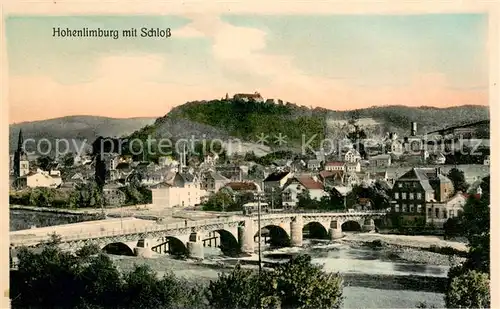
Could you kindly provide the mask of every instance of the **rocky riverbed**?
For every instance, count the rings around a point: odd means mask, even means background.
[[[358,234],[348,234],[341,241],[347,243],[354,247],[368,247],[379,250],[385,253],[388,259],[393,260],[405,261],[414,263],[432,265],[453,266],[464,261],[467,250],[466,244],[453,241],[447,241],[438,237],[430,236],[411,236],[391,235],[377,234],[362,233]],[[454,254],[450,254],[450,251],[455,251]],[[447,254],[441,253],[446,252]]]
[[[323,264],[325,271],[342,273],[344,280],[345,308],[413,308],[422,301],[439,308],[444,306],[443,296],[448,268],[461,258],[456,256],[428,251],[432,248],[464,248],[464,244],[447,242],[437,238],[417,236],[414,243],[411,239],[384,235],[358,233],[360,234],[348,234],[342,239],[334,241],[320,241],[304,240],[304,246],[300,248],[284,248],[276,250],[264,248],[263,259],[265,267],[286,261],[290,256],[301,253],[311,254],[314,263]],[[134,264],[147,264],[161,275],[171,271],[177,276],[197,283],[208,284],[210,280],[217,279],[218,275],[230,271],[236,263],[241,263],[244,268],[257,268],[257,255],[238,259],[223,257],[206,247],[205,260],[199,261],[189,259],[179,260],[166,255],[158,255],[148,259],[134,257],[112,256],[121,271],[133,270]]]

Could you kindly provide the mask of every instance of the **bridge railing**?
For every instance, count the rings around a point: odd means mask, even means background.
[[[125,229],[99,230],[88,232],[83,232],[83,229],[78,232],[74,232],[70,235],[60,235],[62,243],[63,242],[109,237],[118,236],[123,236],[133,234],[137,234],[154,232],[196,227],[214,224],[224,224],[238,220],[232,217],[228,217],[226,218],[218,219],[198,220],[194,221],[178,222],[166,224],[143,226],[139,227],[133,226]],[[51,234],[45,235],[35,235],[26,237],[23,239],[17,239],[10,242],[16,246],[29,245],[47,242],[51,240]]]
[[[209,225],[214,224],[222,224],[233,223],[240,220],[237,216],[232,216],[231,217],[203,220],[190,221],[144,226],[139,227],[132,225],[132,227],[121,229],[114,229],[110,230],[102,229],[89,232],[90,231],[84,232],[83,229],[78,232],[74,232],[69,235],[60,235],[62,242],[66,242],[90,239],[113,237],[114,236],[123,236],[133,234],[138,234],[172,230],[184,228],[189,228]],[[290,211],[275,213],[266,213],[261,215],[261,219],[277,218],[292,214],[329,214],[336,213],[350,215],[360,215],[373,214],[384,215],[387,211],[374,210],[347,212],[343,210],[331,211],[321,211],[323,210],[309,211],[292,210]],[[35,235],[26,237],[23,239],[18,239],[11,241],[11,244],[17,246],[38,244],[50,241],[52,235],[48,234],[46,235]],[[252,214],[251,217],[256,217],[256,214]]]
[[[358,211],[354,210],[350,211],[340,210],[300,210],[296,209],[294,210],[288,210],[276,212],[268,212],[261,214],[261,216],[276,215],[285,214],[283,215],[292,214],[332,214],[330,213],[339,214],[348,214],[350,215],[354,214],[358,215],[371,214],[385,214],[388,212],[385,210],[370,210]],[[253,213],[252,214],[248,216],[257,216],[255,215],[257,214]]]

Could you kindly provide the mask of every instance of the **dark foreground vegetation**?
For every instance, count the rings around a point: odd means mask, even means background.
[[[46,246],[41,253],[35,253],[27,249],[21,250],[18,255],[19,260],[18,269],[11,271],[11,299],[13,308],[184,308],[339,308],[342,303],[342,293],[343,281],[341,275],[324,272],[320,266],[311,265],[311,258],[305,255],[296,257],[271,271],[264,270],[259,277],[258,272],[243,269],[238,265],[232,272],[221,275],[207,286],[179,278],[170,273],[160,277],[148,266],[137,266],[130,272],[120,272],[107,255],[97,252],[95,247],[84,247],[75,254],[62,252],[54,242]]]
[[[232,272],[219,275],[218,279],[204,285],[179,278],[169,273],[160,278],[153,270],[146,266],[136,266],[131,272],[122,272],[115,266],[110,258],[94,247],[85,247],[75,253],[62,252],[58,247],[58,240],[55,236],[53,241],[47,244],[40,254],[23,247],[18,254],[18,267],[10,272],[10,295],[13,308],[114,308],[118,309],[133,308],[255,308],[340,308],[342,304],[342,296],[344,280],[340,275],[323,271],[321,266],[312,265],[310,256],[300,255],[272,270],[265,270],[259,275],[256,271],[243,269],[238,264]],[[490,232],[489,218],[490,200],[489,179],[485,179],[482,186],[483,194],[480,199],[471,197],[465,206],[457,224],[462,227],[463,234],[469,241],[469,251],[466,262],[451,269],[446,284],[445,302],[447,308],[490,308],[489,272]],[[420,304],[418,308],[425,308],[427,304]]]

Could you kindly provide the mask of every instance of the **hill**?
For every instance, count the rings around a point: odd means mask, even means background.
[[[31,138],[38,140],[45,138],[54,141],[57,139],[75,140],[78,146],[85,140],[90,144],[99,136],[126,136],[146,126],[154,123],[155,118],[134,118],[122,119],[94,116],[69,116],[58,118],[39,121],[17,123],[9,125],[9,141],[10,153],[17,147],[17,140],[19,131],[21,128],[25,139]],[[74,145],[71,140],[70,145]]]
[[[424,107],[391,106],[373,107],[348,111],[339,111],[316,108],[309,108],[290,103],[278,103],[274,100],[269,100],[264,103],[229,100],[197,101],[178,106],[163,117],[157,119],[154,125],[157,131],[172,129],[172,124],[183,122],[189,129],[185,132],[177,130],[179,134],[193,132],[193,128],[198,127],[197,133],[207,132],[211,137],[220,134],[221,138],[228,135],[246,140],[257,140],[257,135],[263,133],[271,136],[281,133],[292,142],[301,142],[303,133],[307,139],[315,134],[319,137],[325,133],[329,135],[344,135],[350,130],[348,122],[356,118],[357,125],[372,135],[380,135],[389,132],[395,132],[401,136],[409,134],[411,122],[416,122],[418,133],[422,134],[445,127],[489,119],[489,108],[484,106],[461,106],[446,108]]]

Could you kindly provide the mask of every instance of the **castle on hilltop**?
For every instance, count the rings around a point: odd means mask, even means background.
[[[234,95],[233,98],[233,99],[237,100],[241,100],[247,102],[251,100],[252,100],[256,102],[264,102],[264,99],[259,92],[256,92],[252,94],[239,93]],[[226,99],[229,99],[228,94],[226,94]]]

